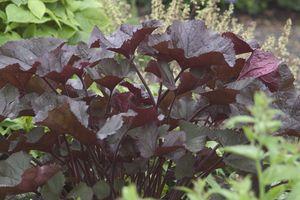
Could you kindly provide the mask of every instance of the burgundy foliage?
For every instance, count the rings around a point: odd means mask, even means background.
[[[193,179],[207,176],[216,169],[230,165],[226,157],[221,157],[215,152],[219,146],[247,143],[245,137],[237,131],[221,129],[220,125],[229,117],[246,112],[246,107],[252,103],[252,97],[255,91],[262,90],[275,99],[274,106],[283,111],[284,126],[278,134],[300,136],[300,107],[299,94],[293,86],[294,79],[288,68],[270,52],[265,52],[232,33],[219,34],[207,29],[202,21],[193,20],[184,22],[176,21],[163,33],[153,33],[161,24],[157,21],[149,21],[139,25],[123,25],[110,36],[105,36],[97,27],[93,31],[88,44],[70,45],[58,39],[50,38],[43,38],[9,42],[0,47],[0,120],[13,119],[22,116],[32,116],[36,127],[26,134],[24,129],[4,136],[0,141],[0,153],[6,156],[4,162],[16,153],[37,150],[44,153],[44,158],[33,159],[30,165],[20,173],[16,182],[8,187],[0,187],[0,194],[11,194],[35,192],[60,170],[66,178],[63,192],[58,195],[62,198],[80,182],[85,182],[90,188],[102,179],[109,186],[110,192],[106,199],[114,199],[120,195],[120,188],[113,185],[121,180],[125,185],[129,181],[136,184],[139,192],[145,197],[172,199],[180,199],[182,194],[174,189],[175,186],[189,186]],[[154,75],[160,86],[155,92],[150,89],[151,80],[145,73]],[[150,57],[150,62],[138,67],[136,63],[136,55]],[[219,143],[213,150],[204,146],[210,139]],[[97,86],[98,93],[88,88],[93,84]],[[171,189],[164,195],[165,184]],[[242,59],[236,55],[249,53]],[[177,66],[180,72],[174,75],[174,70]],[[238,163],[244,162],[242,157]]]

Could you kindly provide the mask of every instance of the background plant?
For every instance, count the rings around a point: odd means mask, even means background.
[[[239,12],[247,13],[252,15],[256,15],[260,14],[269,9],[273,8],[290,10],[299,11],[300,2],[297,0],[296,1],[290,0],[273,0],[275,1],[267,0],[221,0],[219,4],[222,7],[224,7],[230,3],[235,3],[236,7]],[[143,0],[137,0],[138,5],[147,6],[150,4],[149,1]],[[184,0],[186,1],[181,1],[186,3],[197,2],[210,2],[207,0]],[[168,6],[172,1],[173,0],[164,0],[164,5]]]
[[[88,39],[90,33],[95,25],[99,26],[106,31],[111,31],[129,18],[129,5],[122,1],[117,1],[111,0],[107,1],[97,0],[23,0],[7,0],[0,3],[1,12],[0,19],[1,17],[0,28],[2,33],[0,36],[0,44],[3,44],[8,41],[22,38],[41,37],[45,37],[47,36],[68,39],[74,42]]]

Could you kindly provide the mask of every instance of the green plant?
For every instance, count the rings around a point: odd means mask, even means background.
[[[9,42],[0,47],[0,55],[2,59],[0,65],[0,120],[31,116],[34,123],[19,130],[8,133],[1,137],[0,144],[1,159],[0,164],[0,195],[13,195],[31,192],[38,198],[50,199],[79,198],[89,200],[93,198],[104,199],[115,199],[121,195],[121,189],[125,184],[136,183],[139,196],[180,200],[185,194],[175,189],[180,186],[190,186],[195,178],[206,177],[217,169],[232,166],[232,162],[221,152],[219,148],[236,144],[245,144],[249,141],[240,131],[223,129],[222,123],[232,115],[245,112],[247,103],[251,102],[254,91],[263,90],[274,96],[278,104],[286,94],[293,91],[293,76],[287,66],[283,65],[273,54],[254,47],[233,33],[227,32],[221,34],[211,31],[201,20],[174,21],[167,31],[159,33],[152,33],[162,25],[159,21],[151,20],[138,25],[123,25],[109,36],[105,36],[98,28],[94,28],[88,43],[81,42],[74,46],[56,38],[38,38]],[[299,132],[298,121],[298,114],[290,113],[291,108],[297,109],[298,105],[292,105],[294,98],[290,95],[287,103],[281,108],[289,120],[279,133]],[[144,55],[149,61],[146,66],[138,66],[136,58]],[[157,91],[150,90],[152,84],[159,84]],[[174,76],[175,69],[180,72]],[[149,78],[145,78],[146,72]]]
[[[0,1],[0,6],[1,10],[0,15],[0,29],[2,33],[0,35],[0,45],[10,40],[14,40],[22,38],[41,37],[56,37],[66,39],[68,39],[73,42],[81,40],[86,40],[95,25],[103,28],[104,30],[109,31],[115,28],[126,20],[128,15],[128,6],[121,2],[117,4],[115,1],[91,0],[11,0]]]
[[[268,8],[270,1],[271,0],[236,0],[235,3],[236,6],[239,10],[248,12],[249,14],[253,14],[253,15],[261,13],[261,12],[266,10]]]
[[[291,10],[300,11],[300,1],[298,0],[277,0],[278,4],[284,8],[291,9]]]

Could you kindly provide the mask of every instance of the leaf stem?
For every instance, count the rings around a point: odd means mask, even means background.
[[[131,63],[133,67],[137,73],[144,86],[148,93],[153,103],[154,106],[156,104],[155,101],[154,97],[151,91],[142,75],[138,69],[138,68],[134,62],[133,59],[135,58],[132,58],[131,61]]]
[[[162,101],[167,95],[170,91],[169,89],[165,91],[162,95],[157,104],[159,105]],[[181,74],[186,70],[182,69],[181,70],[175,79],[175,83],[178,81],[181,75]]]
[[[200,108],[192,115],[188,121],[193,121],[200,113],[206,109],[211,106],[210,104],[205,106],[201,108]]]

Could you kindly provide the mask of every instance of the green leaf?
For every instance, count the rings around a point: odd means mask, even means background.
[[[41,191],[42,197],[46,200],[53,200],[60,199],[60,194],[62,190],[65,183],[65,178],[62,172],[58,172],[57,174],[50,179],[48,181],[42,188]]]
[[[35,37],[50,37],[48,36],[54,37],[58,37],[58,34],[57,29],[54,28],[46,25],[44,25],[42,26],[36,30]]]
[[[125,200],[139,200],[139,197],[135,186],[133,185],[129,185],[131,186],[124,187],[122,190],[122,199]]]
[[[50,20],[50,18],[46,17],[41,17],[43,18],[39,19],[33,15],[30,11],[24,9],[24,8],[16,6],[15,4],[10,4],[6,7],[7,21],[7,22],[11,22],[26,23],[44,23]]]
[[[262,176],[263,180],[262,180],[265,184],[265,185],[274,183],[286,180],[292,181],[290,180],[300,180],[300,170],[299,166],[283,165],[277,164],[279,165],[273,165],[269,167],[264,171]]]
[[[18,6],[18,7],[22,5],[26,5],[28,2],[28,0],[12,0],[12,2]]]
[[[245,124],[254,123],[254,118],[250,116],[238,116],[230,118],[227,122],[226,120],[225,127],[231,129],[232,129],[236,127],[238,123],[239,124]]]
[[[35,36],[36,30],[36,26],[35,24],[31,24],[28,26],[27,27],[24,31],[23,34],[23,38],[30,38]]]
[[[28,7],[33,14],[40,19],[43,17],[46,11],[46,7],[44,3],[42,1],[38,0],[28,0]]]
[[[4,23],[7,19],[6,15],[4,11],[0,10],[0,17],[3,21]]]
[[[110,22],[111,23],[109,19],[104,13],[99,11],[99,8],[92,8],[88,9],[81,10],[83,11],[81,12],[77,12],[75,13],[75,17],[76,21],[80,24],[81,30],[83,30],[90,33],[94,27],[95,26],[101,27],[105,29],[105,27],[109,26]]]
[[[237,155],[240,155],[249,158],[253,160],[259,160],[263,158],[264,156],[264,152],[262,150],[255,146],[245,145],[237,145],[233,146],[225,147],[224,149],[226,152],[233,153]]]
[[[65,39],[68,39],[72,37],[76,32],[76,30],[71,27],[67,26],[62,26],[62,28],[58,30],[57,31],[57,35],[58,35],[57,37]],[[55,28],[54,30],[56,30]]]
[[[12,187],[18,185],[22,180],[22,176],[25,170],[29,168],[31,159],[29,155],[24,153],[25,152],[19,152],[12,154],[10,157],[3,161],[0,161],[0,187]]]
[[[86,0],[78,1],[70,0],[66,0],[68,4],[68,7],[72,12],[81,11],[85,9],[92,8],[99,8],[99,12],[102,12],[101,7],[101,1],[93,0]]]
[[[46,13],[50,16],[51,19],[55,21],[55,23],[60,27],[58,28],[62,28],[59,20],[55,14],[49,9],[46,9]]]
[[[287,200],[295,200],[299,198],[300,194],[300,182],[296,182],[292,189],[292,190],[288,195],[288,196]]]
[[[88,187],[86,183],[82,182],[80,182],[67,196],[67,198],[70,198],[75,199],[80,198],[82,200],[92,200],[93,196],[93,192],[92,188]]]
[[[286,185],[282,184],[284,185],[281,185],[271,188],[264,196],[265,199],[279,199],[280,195],[281,195],[285,192],[287,188],[286,189]],[[299,196],[300,195],[299,191],[297,196]],[[293,200],[295,199],[297,198],[293,198]]]
[[[93,187],[94,194],[96,195],[99,200],[107,198],[110,194],[110,186],[103,180],[101,180],[97,182]]]
[[[41,0],[45,3],[54,3],[58,1],[59,0]]]

